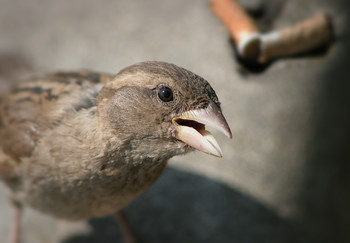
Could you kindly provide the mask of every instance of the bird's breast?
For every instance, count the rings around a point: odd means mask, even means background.
[[[83,175],[79,178],[74,176],[62,178],[50,176],[35,180],[27,181],[26,186],[25,200],[30,206],[43,212],[61,218],[72,220],[79,220],[110,215],[118,211],[124,207],[155,182],[161,174],[167,162],[150,164],[142,163],[135,165],[127,165],[117,168],[109,167]]]

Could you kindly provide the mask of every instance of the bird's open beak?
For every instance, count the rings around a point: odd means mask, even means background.
[[[173,123],[175,126],[175,137],[185,143],[198,150],[218,157],[222,157],[222,152],[218,144],[213,136],[209,131],[205,130],[205,126],[207,125],[216,129],[222,132],[230,138],[232,138],[232,134],[230,129],[227,123],[218,106],[214,102],[210,101],[208,107],[203,109],[198,109],[187,111],[183,113],[178,117],[173,118]]]

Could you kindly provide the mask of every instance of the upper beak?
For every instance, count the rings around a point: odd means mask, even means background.
[[[213,136],[209,131],[205,130],[205,125],[212,127],[220,131],[230,138],[232,138],[232,134],[230,129],[220,109],[214,102],[210,101],[208,107],[203,109],[198,109],[187,111],[183,113],[178,117],[173,118],[173,123],[175,126],[175,137],[180,140],[194,148],[201,151],[218,157],[222,157],[222,152],[218,144]]]

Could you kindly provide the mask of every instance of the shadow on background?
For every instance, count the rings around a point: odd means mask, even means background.
[[[338,53],[341,53],[333,64],[321,74],[318,83],[319,92],[314,103],[315,109],[312,115],[312,122],[311,137],[307,150],[307,160],[304,178],[304,185],[301,189],[299,197],[300,212],[301,216],[298,223],[304,228],[304,232],[308,242],[350,242],[350,233],[349,229],[350,223],[350,63],[349,59],[350,47],[349,28],[341,34],[337,43],[339,48]],[[342,3],[342,9],[350,9],[350,2],[344,0],[338,2]],[[349,23],[349,15],[347,17],[346,23]]]
[[[168,168],[155,185],[126,208],[126,213],[132,225],[139,242],[240,242],[244,243],[255,242],[295,242],[296,230],[293,226],[254,199],[228,187],[228,186],[205,177],[174,169]],[[122,239],[118,224],[111,218],[104,219],[94,219],[89,222],[93,229],[91,235],[75,235],[64,241],[64,243],[107,242],[115,242]]]

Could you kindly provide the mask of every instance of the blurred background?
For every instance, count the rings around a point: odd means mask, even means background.
[[[350,45],[348,27],[350,2],[345,0],[240,0],[241,4],[252,13],[263,30],[271,30],[289,26],[322,10],[331,16],[336,38],[328,48],[298,56],[276,60],[262,71],[254,73],[237,62],[232,42],[228,30],[211,10],[209,1],[197,0],[164,1],[160,0],[137,1],[87,0],[61,1],[45,0],[0,0],[0,93],[4,92],[16,82],[34,75],[53,71],[84,69],[114,73],[133,63],[148,60],[157,60],[171,62],[195,72],[209,81],[218,94],[226,118],[232,129],[233,139],[229,140],[219,133],[215,134],[224,154],[224,158],[218,159],[198,152],[171,159],[169,166],[156,184],[125,209],[139,242],[350,242],[350,149],[350,115],[349,111],[350,99],[349,61]],[[26,208],[22,224],[23,229],[22,240],[29,243],[50,242],[79,243],[88,242],[121,242],[122,238],[118,223],[111,218],[93,219],[88,222],[73,223],[54,219]],[[13,213],[9,202],[7,189],[0,182],[0,242],[7,242]]]

